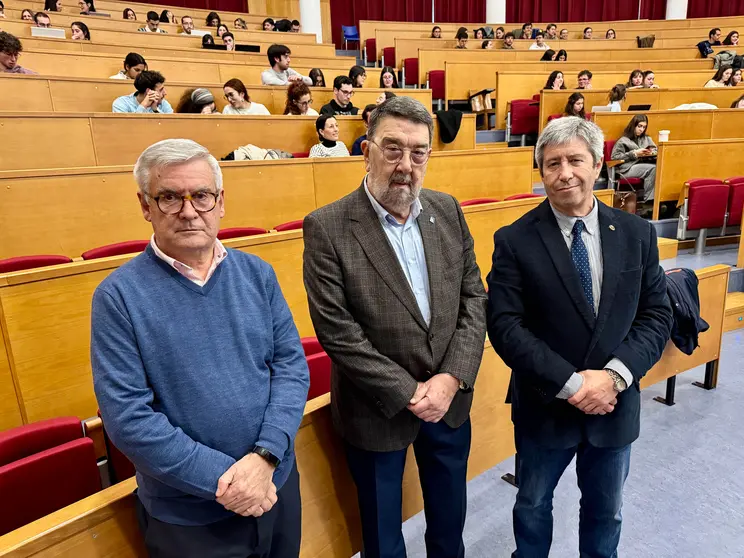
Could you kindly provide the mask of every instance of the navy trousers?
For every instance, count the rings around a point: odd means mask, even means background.
[[[425,536],[427,558],[464,558],[464,547],[462,536],[466,514],[466,472],[471,439],[471,426],[469,418],[461,427],[453,429],[441,421],[437,423],[422,422],[420,431],[413,444],[424,500],[424,508],[427,526]],[[357,489],[362,525],[363,558],[406,558],[406,552],[402,531],[402,482],[407,449],[390,452],[377,452],[362,450],[346,443],[347,460]]]
[[[518,460],[517,476],[519,487],[513,514],[516,551],[512,554],[512,558],[547,558],[552,541],[553,521],[553,494],[560,478],[572,459],[576,455],[576,470],[581,493],[579,525],[579,557],[584,558],[616,558],[621,529],[622,490],[629,471],[630,461],[630,445],[618,448],[597,448],[585,443],[566,449],[552,449],[541,446],[524,436],[515,435]]]
[[[301,505],[299,487],[299,475],[295,464],[287,480],[277,494],[277,502],[270,511],[258,518],[235,515],[230,518],[202,526],[182,526],[162,522],[149,515],[137,498],[137,508],[139,523],[148,553],[151,558],[299,558],[301,531]]]

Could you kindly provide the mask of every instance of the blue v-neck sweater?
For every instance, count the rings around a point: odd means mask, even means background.
[[[278,490],[283,485],[294,463],[293,441],[303,414],[309,383],[308,369],[296,328],[272,267],[255,256],[231,249],[203,288],[188,280],[154,254],[150,248],[108,276],[96,290],[93,298],[91,352],[95,392],[110,440],[136,465],[139,497],[149,514],[161,521],[183,525],[205,525],[234,515],[214,500],[218,480],[230,466],[260,444],[282,460],[273,477]]]

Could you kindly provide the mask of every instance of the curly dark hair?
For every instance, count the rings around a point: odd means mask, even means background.
[[[0,31],[0,52],[10,55],[15,55],[20,53],[23,49],[22,45],[19,39],[13,35],[4,31]]]

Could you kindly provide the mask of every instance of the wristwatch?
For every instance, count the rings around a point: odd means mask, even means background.
[[[274,455],[268,450],[260,446],[255,446],[252,452],[259,455],[275,468],[279,466],[280,462],[280,459]]]
[[[628,387],[624,379],[618,372],[614,370],[609,368],[603,369],[607,372],[613,381],[615,391],[619,393],[623,391]]]

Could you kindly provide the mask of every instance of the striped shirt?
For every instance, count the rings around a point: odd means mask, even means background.
[[[312,147],[309,153],[309,158],[326,157],[345,157],[350,156],[348,149],[343,142],[337,141],[334,147],[328,147],[322,143],[318,143]]]

